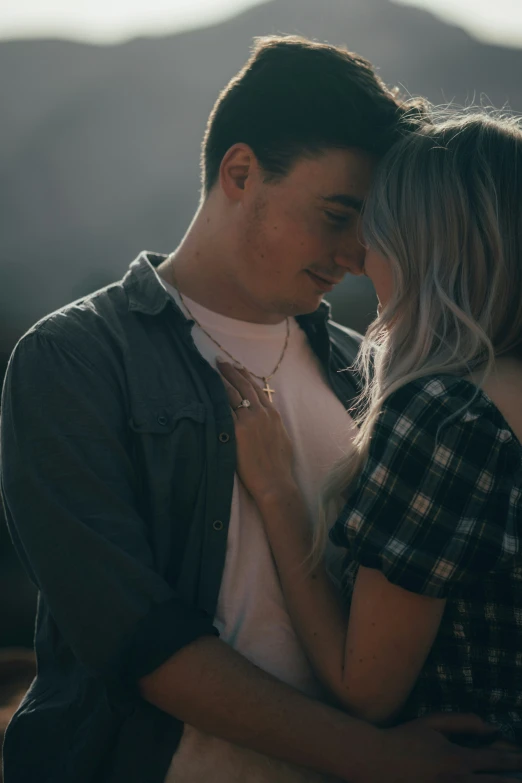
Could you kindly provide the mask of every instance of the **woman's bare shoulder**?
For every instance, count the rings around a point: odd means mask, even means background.
[[[483,389],[500,411],[522,444],[522,360],[507,357],[497,359],[495,370],[483,384]]]

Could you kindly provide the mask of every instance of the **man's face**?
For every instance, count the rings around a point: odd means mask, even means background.
[[[360,242],[359,229],[360,210],[369,188],[376,162],[372,156],[360,150],[327,150],[315,159],[299,159],[284,180],[270,184],[263,181],[262,172],[249,184],[242,202],[239,228],[240,246],[235,271],[236,282],[260,309],[283,315],[294,315],[315,311],[324,296],[348,273],[361,274],[366,252]]]

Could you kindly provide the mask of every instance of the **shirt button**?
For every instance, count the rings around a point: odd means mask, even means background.
[[[219,434],[219,439],[221,443],[226,443],[230,440],[230,436],[227,432],[223,432]]]
[[[217,531],[222,531],[224,526],[222,521],[220,520],[215,520],[213,523],[213,529]]]
[[[157,421],[160,425],[165,426],[168,424],[168,420],[166,416],[162,415],[160,415],[157,417]]]

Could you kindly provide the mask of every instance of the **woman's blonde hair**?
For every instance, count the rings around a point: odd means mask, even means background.
[[[512,354],[522,358],[522,134],[519,119],[471,109],[437,122],[421,125],[398,142],[382,161],[364,212],[362,228],[365,243],[390,260],[394,283],[393,295],[367,330],[356,365],[365,382],[365,389],[357,403],[355,417],[359,427],[352,451],[338,463],[329,478],[325,491],[326,504],[352,485],[366,460],[375,424],[386,397],[411,380],[437,373],[465,375],[479,367],[482,382],[492,369],[495,356]],[[314,543],[314,556],[322,552],[326,534],[325,514]]]

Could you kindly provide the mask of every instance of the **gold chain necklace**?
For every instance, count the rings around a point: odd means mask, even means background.
[[[272,402],[272,397],[275,392],[269,385],[269,381],[277,372],[281,364],[286,352],[289,340],[290,331],[289,318],[286,316],[286,337],[282,352],[274,369],[271,373],[265,376],[261,376],[254,373],[249,370],[228,351],[201,325],[188,306],[180,290],[176,279],[172,262],[170,265],[172,279],[176,290],[180,298],[183,305],[191,318],[205,335],[222,351],[235,363],[238,364],[249,372],[249,374],[258,379],[263,381],[265,387],[261,390],[266,393],[270,402]]]

